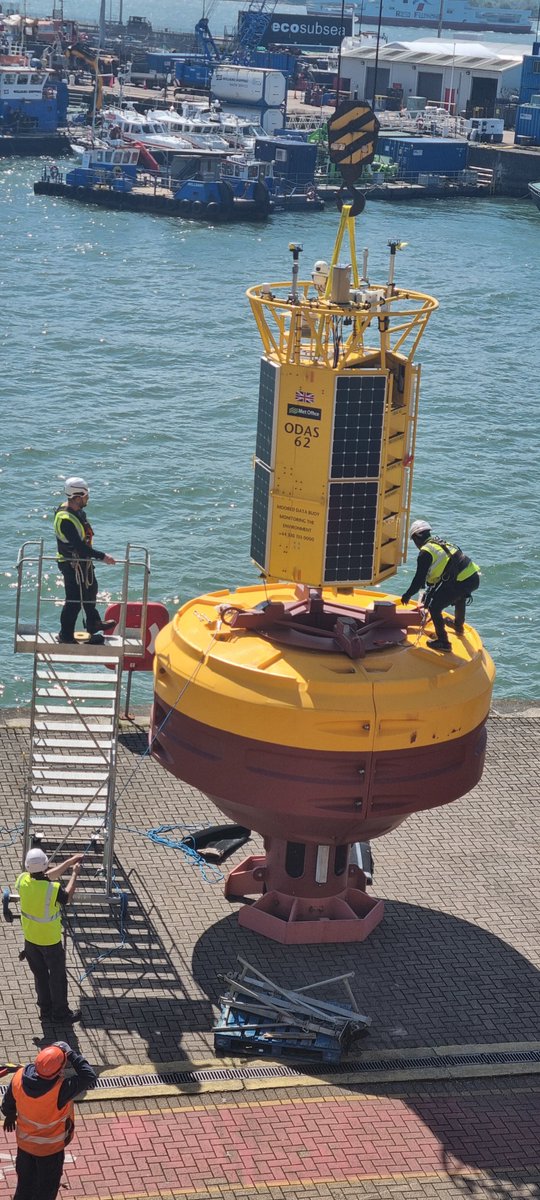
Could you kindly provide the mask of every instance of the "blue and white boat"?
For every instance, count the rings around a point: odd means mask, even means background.
[[[0,155],[21,154],[60,153],[63,140],[68,148],[67,139],[59,135],[58,130],[67,123],[68,89],[65,83],[50,76],[47,70],[31,66],[28,57],[23,54],[0,54]]]

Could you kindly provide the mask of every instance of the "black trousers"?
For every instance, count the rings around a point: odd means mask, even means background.
[[[101,619],[96,604],[98,586],[92,567],[91,576],[92,582],[87,584],[85,578],[86,562],[81,562],[81,583],[74,568],[69,562],[63,562],[58,564],[64,579],[66,601],[62,610],[60,622],[61,634],[62,638],[73,638],[77,619],[82,606],[84,607],[86,628],[90,634],[94,634],[99,628],[101,624]]]
[[[69,1010],[65,952],[62,942],[49,946],[39,946],[25,940],[25,947],[26,959],[33,974],[39,1009],[42,1016],[66,1017]]]
[[[13,1200],[55,1200],[59,1191],[64,1165],[64,1151],[44,1156],[33,1155],[19,1148],[16,1157],[17,1185]]]
[[[442,582],[436,587],[428,591],[426,598],[426,605],[430,613],[437,636],[442,641],[448,641],[444,618],[442,614],[444,609],[453,605],[455,609],[455,627],[458,631],[462,629],[465,617],[467,599],[479,587],[480,577],[477,572],[465,580]]]

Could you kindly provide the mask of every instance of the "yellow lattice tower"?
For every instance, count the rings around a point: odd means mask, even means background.
[[[439,304],[430,296],[394,285],[395,255],[401,243],[391,241],[389,279],[384,285],[369,284],[365,251],[361,275],[357,265],[354,222],[350,205],[344,205],[331,263],[318,265],[310,281],[298,281],[299,246],[293,246],[293,281],[259,285],[247,292],[263,343],[256,450],[251,554],[267,578],[322,586],[349,587],[357,583],[375,583],[392,575],[403,561],[410,506],[420,370],[413,360],[430,316]],[[347,235],[350,249],[350,266],[338,264]]]

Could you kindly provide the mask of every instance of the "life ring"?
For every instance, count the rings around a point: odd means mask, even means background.
[[[117,165],[113,167],[113,178],[118,179],[122,178],[122,171],[121,167]]]
[[[50,167],[50,173],[49,171],[51,181],[55,182],[59,179],[60,173],[58,168],[55,164]]]
[[[422,118],[418,118],[416,122],[416,129],[420,131],[425,129],[425,124]]]
[[[316,196],[316,192],[314,186],[308,186],[306,190],[306,198],[309,202],[315,200]]]

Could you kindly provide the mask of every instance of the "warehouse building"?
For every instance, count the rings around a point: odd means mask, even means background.
[[[380,44],[377,67],[375,42],[354,43],[353,39],[345,39],[342,49],[342,79],[350,81],[350,94],[372,101],[373,97],[402,96],[402,105],[406,106],[408,97],[422,97],[443,107],[453,113],[464,113],[469,116],[476,111],[487,117],[493,116],[497,100],[506,99],[519,92],[524,55],[531,52],[530,45],[483,44],[471,41],[432,39]]]

